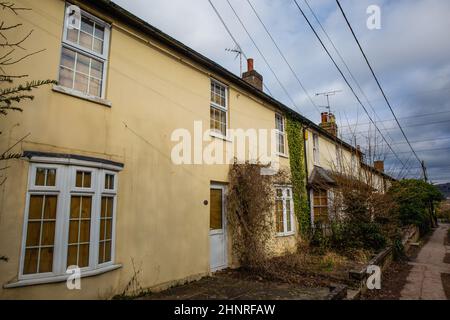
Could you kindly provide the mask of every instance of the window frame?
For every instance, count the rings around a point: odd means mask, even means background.
[[[294,215],[295,217],[294,208],[293,197],[292,186],[289,186],[275,185],[275,199],[278,200],[282,200],[283,208],[283,232],[278,232],[276,229],[276,236],[280,237],[283,236],[290,236],[295,234],[295,224]],[[287,230],[287,219],[286,200],[290,200],[290,212],[291,230]],[[280,197],[277,196],[276,191],[279,189],[283,190],[282,191],[282,196]],[[290,196],[287,196],[287,190],[291,191],[290,192]],[[275,219],[277,218],[276,214],[276,210],[275,213]]]
[[[118,172],[105,169],[100,166],[96,168],[78,165],[49,164],[38,162],[32,162],[29,167],[29,173],[23,221],[21,250],[20,255],[18,281],[37,280],[42,280],[42,282],[52,282],[56,279],[62,278],[63,281],[66,277],[68,244],[70,217],[70,211],[71,197],[79,195],[84,196],[88,195],[92,196],[89,246],[89,263],[87,267],[80,268],[81,274],[94,274],[106,270],[115,268],[115,260],[117,199]],[[24,274],[25,253],[28,227],[30,201],[31,195],[57,195],[57,201],[54,242],[52,272],[28,274]],[[98,257],[100,230],[100,221],[101,199],[103,195],[113,197],[113,201],[111,243],[111,260],[103,263],[98,263]],[[37,168],[47,168],[56,169],[56,187],[51,187],[35,186],[34,181]],[[91,171],[91,188],[79,188],[75,187],[76,177],[77,170],[87,171]],[[114,176],[114,190],[104,189],[104,178],[106,174],[110,174]]]
[[[214,102],[213,102],[210,97],[210,108],[209,112],[211,112],[211,108],[214,108],[220,111],[226,112],[225,113],[225,134],[221,132],[216,131],[216,130],[211,128],[211,125],[209,126],[211,134],[214,136],[218,136],[220,138],[226,138],[228,135],[228,129],[229,121],[228,117],[229,103],[228,94],[229,96],[229,87],[225,84],[213,78],[210,78],[210,88],[212,83],[214,83],[224,88],[225,90],[224,96],[225,100],[225,106],[222,106]],[[211,87],[210,89],[210,96],[211,94]],[[210,117],[210,122],[211,120],[211,115]]]
[[[287,155],[286,130],[286,126],[285,117],[280,113],[276,112],[275,115],[275,123],[276,141],[277,155],[286,157]],[[283,140],[283,152],[280,152],[280,146],[278,138],[280,136],[282,136]],[[281,119],[282,128],[283,130],[278,129],[277,126],[278,121],[277,116]]]
[[[67,7],[71,5],[70,1],[66,3],[64,14],[64,19],[60,53],[60,61],[58,67],[58,73],[57,78],[59,83],[61,73],[62,61],[62,52],[64,48],[68,49],[89,57],[89,58],[100,61],[103,63],[101,90],[100,96],[91,95],[89,92],[85,93],[72,88],[68,88],[60,84],[57,84],[62,87],[71,94],[78,95],[88,98],[101,99],[105,99],[106,91],[106,85],[108,65],[108,61],[110,45],[111,25],[97,17],[82,9],[80,9],[82,17],[84,17],[93,21],[104,28],[103,50],[103,54],[101,54],[83,47],[76,43],[69,41],[67,37],[68,31],[68,22],[65,18],[65,14]],[[75,76],[75,68],[73,71]],[[86,76],[90,77],[90,74]]]
[[[316,189],[312,188],[310,196],[311,200],[311,210],[312,218],[311,220],[313,228],[316,224],[316,217],[315,208],[319,208],[321,209],[326,208],[327,214],[327,221],[325,222],[329,223],[330,221],[330,203],[329,190],[325,189]],[[322,198],[326,197],[326,205],[318,204],[320,205],[315,205],[315,198],[317,194],[319,192],[318,197]],[[325,196],[321,195],[322,192]]]
[[[313,143],[312,141],[313,147],[313,163],[316,165],[320,165],[320,149],[319,134],[317,133],[313,133]]]

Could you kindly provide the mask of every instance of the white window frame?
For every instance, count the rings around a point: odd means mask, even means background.
[[[277,155],[286,157],[287,155],[287,150],[286,152],[287,147],[286,138],[286,128],[285,117],[280,113],[276,112],[275,115],[275,123],[276,141]],[[280,152],[280,147],[278,137],[282,136],[284,144],[283,143],[284,148],[283,152]],[[277,127],[277,121],[278,121],[277,117],[281,118],[282,128],[284,130],[279,130]]]
[[[313,133],[313,161],[315,165],[320,165],[320,153],[319,138],[319,134],[315,133]]]
[[[336,152],[336,169],[339,171],[337,172],[342,172],[342,149],[340,145],[336,144],[335,146]]]
[[[283,206],[283,232],[276,232],[277,237],[278,236],[287,236],[294,235],[295,233],[294,207],[292,187],[290,186],[284,186],[276,185],[275,188],[275,196],[277,200],[282,200]],[[287,230],[287,219],[286,200],[290,200],[290,212],[291,230]],[[280,197],[277,196],[276,192],[277,188],[282,190],[282,196]],[[287,190],[291,191],[290,192],[290,196],[287,196]],[[275,217],[276,219],[276,214]]]
[[[67,39],[68,27],[68,21],[64,17],[64,23],[60,56],[60,62],[58,66],[58,79],[59,81],[62,58],[62,50],[65,48],[87,56],[90,58],[101,61],[103,65],[101,96],[96,96],[90,95],[88,89],[88,93],[84,93],[74,89],[75,88],[68,88],[64,87],[65,90],[75,95],[81,95],[90,98],[104,99],[106,92],[106,81],[107,77],[108,61],[110,41],[111,25],[91,14],[81,9],[81,16],[93,20],[97,24],[104,27],[103,54],[101,54],[83,47],[78,44],[72,42]],[[72,3],[66,2],[65,13],[67,8]],[[75,76],[75,69],[74,71],[74,78]],[[90,77],[89,73],[88,77]]]
[[[115,233],[117,214],[117,194],[118,172],[103,168],[101,164],[96,168],[81,166],[74,166],[58,164],[34,163],[30,163],[23,227],[21,250],[19,268],[19,282],[7,285],[7,287],[13,287],[17,286],[60,281],[64,280],[69,276],[66,274],[67,262],[67,256],[69,229],[70,207],[71,195],[88,195],[92,196],[89,254],[89,266],[80,269],[82,277],[108,271],[121,266],[114,265],[115,259]],[[52,272],[29,274],[23,274],[24,266],[30,199],[30,195],[41,195],[43,194],[58,195],[55,229],[55,234]],[[111,253],[111,257],[110,261],[99,264],[98,260],[101,199],[103,195],[114,196],[113,207]],[[47,168],[56,169],[56,180],[55,187],[51,187],[35,186],[34,181],[37,168]],[[87,171],[91,171],[91,188],[75,188],[75,175],[77,170]],[[114,175],[114,190],[104,189],[104,180],[105,174],[109,174]],[[20,284],[21,281],[26,284]],[[35,282],[32,280],[40,280]]]
[[[225,84],[215,79],[211,78],[210,81],[210,86],[212,82],[224,88],[225,90],[225,107],[218,104],[214,102],[210,99],[210,108],[214,108],[219,110],[225,112],[225,134],[221,133],[223,132],[218,132],[210,128],[211,135],[226,139],[228,135],[228,108],[229,110],[228,103],[228,86]],[[210,90],[210,96],[211,94],[211,88]]]

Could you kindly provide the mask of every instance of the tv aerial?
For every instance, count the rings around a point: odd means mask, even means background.
[[[237,45],[236,46],[236,47],[232,49],[230,48],[226,48],[225,51],[233,53],[236,53],[235,59],[239,57],[240,61],[240,77],[242,77],[242,60],[243,52],[241,48]]]
[[[329,113],[331,112],[330,101],[330,96],[334,96],[337,93],[342,92],[342,90],[332,90],[334,91],[329,91],[320,93],[316,93],[315,96],[324,96],[326,97],[327,105],[325,106],[321,106],[327,109]]]

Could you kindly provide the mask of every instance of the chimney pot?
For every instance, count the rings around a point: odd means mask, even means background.
[[[320,126],[331,134],[336,137],[338,128],[336,123],[335,120],[334,115],[330,112],[322,112],[321,115],[321,121]]]
[[[374,168],[379,171],[382,172],[384,172],[384,161],[380,160],[376,160],[378,161],[374,161]]]
[[[248,58],[247,61],[247,71],[249,72],[253,70],[254,70],[254,62],[253,58]]]
[[[248,70],[242,74],[242,79],[253,86],[254,87],[262,91],[263,91],[263,79],[262,75],[257,72],[254,68],[254,61],[252,58],[248,58],[250,59],[247,59],[247,66]]]

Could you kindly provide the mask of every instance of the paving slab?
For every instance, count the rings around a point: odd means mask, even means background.
[[[408,276],[407,282],[402,290],[400,299],[409,300],[446,300],[445,292],[442,284],[441,273],[450,273],[450,264],[444,263],[444,257],[448,251],[444,243],[446,237],[449,224],[440,224],[423,248],[420,251],[416,259],[410,263],[413,267]]]
[[[242,279],[232,276],[226,272],[220,272],[191,283],[171,288],[161,292],[152,293],[139,299],[148,300],[200,300],[210,299],[233,300],[322,300],[326,298],[330,291],[328,287],[319,287],[315,288],[303,287],[294,284],[266,281],[257,281]]]

